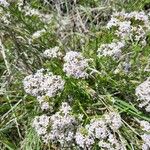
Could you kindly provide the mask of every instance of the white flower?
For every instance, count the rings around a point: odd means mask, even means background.
[[[50,107],[48,102],[43,102],[41,105],[41,109],[44,110],[48,110]]]
[[[76,123],[77,123],[74,117],[69,114],[69,112],[68,112],[64,115],[61,111],[59,112],[55,113],[57,114],[52,115],[50,120],[51,122],[51,130],[49,134],[49,139],[55,142],[59,142],[63,145],[66,142],[70,142],[72,141],[74,137],[75,127]]]
[[[147,80],[142,83],[136,88],[135,93],[138,98],[138,100],[142,101],[141,102],[139,105],[140,108],[145,107],[145,110],[148,112],[150,112],[150,78],[147,79]]]
[[[141,21],[143,23],[143,27],[150,28],[148,26],[150,22],[149,21],[148,15],[144,14],[146,13],[142,11],[140,12],[134,11],[129,13],[125,13],[124,11],[120,12],[116,12],[112,14],[111,18],[113,18],[113,20],[117,20],[117,22],[116,26],[121,22],[127,21],[131,20],[130,21],[136,20],[137,21]]]
[[[61,58],[62,54],[59,49],[60,48],[56,46],[56,47],[45,50],[43,54],[45,56],[43,57],[50,58]]]
[[[60,108],[60,111],[66,115],[67,114],[69,114],[67,113],[71,111],[71,107],[67,104],[69,103],[63,102]]]
[[[39,30],[33,33],[32,38],[35,39],[36,39],[42,36],[44,32],[45,34],[46,30],[44,29],[40,30]]]
[[[106,148],[109,150],[111,149],[111,144],[107,142],[104,141],[104,140],[100,140],[102,141],[98,141],[100,142],[98,143],[99,147],[107,149]]]
[[[49,24],[52,20],[53,15],[51,14],[43,14],[41,12],[39,16],[41,21],[45,23]]]
[[[83,135],[79,132],[77,132],[75,136],[76,143],[81,147],[84,148],[85,144],[85,139]]]
[[[116,112],[112,112],[108,114],[103,116],[102,118],[92,119],[89,124],[86,125],[84,129],[84,127],[80,127],[76,133],[75,138],[77,145],[82,148],[85,149],[91,149],[93,144],[94,145],[97,141],[99,146],[99,147],[108,150],[125,150],[125,146],[121,143],[113,133],[120,128],[122,124],[121,119],[119,115],[120,114],[114,113]],[[108,117],[109,116],[111,117]]]
[[[130,37],[132,41],[139,42],[144,46],[146,45],[146,33],[142,27],[143,26],[138,25],[140,26],[132,27],[131,30],[132,35],[131,33],[130,36]]]
[[[108,135],[108,129],[106,124],[102,119],[100,120],[96,119],[98,120],[93,119],[93,121],[92,119],[88,128],[89,133],[92,134],[93,134],[94,137],[101,140],[101,139],[105,139]]]
[[[121,55],[121,49],[124,47],[124,43],[122,42],[113,42],[109,44],[102,44],[98,50],[97,50],[99,58],[101,56],[110,56],[114,58],[119,58]]]
[[[150,132],[150,123],[146,121],[140,121],[140,125],[142,128],[142,130],[149,132]]]
[[[144,134],[141,136],[145,144],[150,148],[150,134]]]
[[[100,140],[98,144],[99,146],[100,147],[105,149],[103,150],[126,150],[125,146],[121,144],[119,140],[117,140],[117,139],[114,135],[110,133],[107,140]]]
[[[116,30],[116,35],[117,35],[122,39],[126,39],[129,35],[131,31],[131,22],[129,21],[124,21],[119,23],[119,27],[117,31]]]
[[[146,121],[140,121],[140,125],[143,131],[147,132],[142,135],[141,136],[141,137],[143,141],[144,142],[142,146],[142,150],[149,150],[150,148],[150,123]]]
[[[109,29],[110,28],[114,26],[118,26],[119,20],[116,18],[112,17],[110,21],[108,22],[106,27]]]
[[[126,19],[124,18],[128,17],[128,13],[125,13],[125,11],[120,11],[122,12],[114,12],[112,16],[113,17],[118,18],[119,20],[122,19]]]
[[[48,101],[46,96],[37,96],[37,101],[39,102],[41,110],[44,110],[42,111],[47,110],[52,111],[53,109],[52,104],[51,106],[49,101]]]
[[[28,5],[27,5],[23,8],[27,11],[24,11],[26,16],[30,16],[37,15],[37,16],[41,13],[37,10],[39,9],[34,9],[32,8]]]
[[[23,80],[24,90],[27,91],[25,92],[34,96],[47,96],[52,97],[56,96],[59,92],[63,90],[65,82],[63,81],[65,80],[62,80],[61,76],[55,75],[54,76],[52,72],[46,73],[44,75],[44,70],[43,69],[39,70],[34,74],[30,75],[24,78],[26,79]]]
[[[91,146],[95,143],[94,140],[94,138],[88,134],[84,133],[86,134],[82,133],[82,128],[80,128],[78,132],[77,130],[75,137],[75,140],[78,146],[84,149],[89,149],[90,150]]]
[[[122,125],[122,123],[121,118],[119,114],[115,112],[111,112],[109,113],[104,115],[106,122],[106,123],[110,124],[109,125],[112,129],[114,131],[118,130]]]
[[[43,115],[35,117],[32,125],[35,129],[38,135],[41,136],[47,134],[47,129],[49,125],[49,123],[50,117],[46,115]]]
[[[122,39],[126,39],[131,41],[132,42],[138,42],[143,46],[147,45],[146,44],[146,32],[150,30],[150,22],[148,18],[148,14],[147,16],[143,11],[139,12],[134,11],[134,12],[129,13],[125,13],[124,11],[120,12],[113,13],[112,17],[111,15],[111,20],[108,22],[107,27],[108,28],[116,27],[115,34]]]
[[[10,4],[5,0],[0,0],[0,5],[3,5],[4,7],[8,7]]]
[[[25,15],[26,16],[36,16],[43,22],[47,24],[51,22],[53,15],[51,14],[45,14],[41,12],[37,9],[31,7],[29,3],[26,2],[26,4],[24,7],[23,4],[24,6],[23,2],[24,4],[23,0],[18,0],[17,4],[19,11],[23,12]]]
[[[149,146],[147,144],[143,144],[142,146],[142,150],[149,150]]]
[[[78,79],[79,78],[84,78],[88,77],[88,72],[87,74],[86,70],[89,65],[88,64],[88,59],[85,59],[80,52],[77,52],[71,51],[67,53],[66,52],[66,56],[64,58],[65,63],[63,67],[63,71],[66,72],[67,76],[73,76],[73,77]]]
[[[134,18],[136,20],[143,21],[145,26],[148,27],[147,25],[149,24],[149,20],[148,15],[146,15],[144,11],[139,12],[133,11],[135,12],[131,12],[128,16],[128,18],[131,17],[129,18]]]
[[[35,118],[33,122],[33,126],[35,129],[37,133],[42,139],[43,141],[47,143],[50,142],[54,143],[58,143],[62,146],[68,146],[73,144],[74,137],[75,133],[76,127],[77,122],[74,116],[70,114],[71,110],[71,107],[66,103],[62,103],[61,109],[53,115],[52,116],[48,116],[44,115],[36,117]],[[65,110],[61,110],[64,108],[65,108]]]

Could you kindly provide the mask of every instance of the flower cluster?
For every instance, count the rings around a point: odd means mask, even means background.
[[[88,129],[81,127],[81,129],[80,127],[76,133],[75,137],[75,141],[78,146],[83,149],[91,149],[92,145],[96,142],[94,142],[94,138],[91,136],[90,135],[88,132]]]
[[[142,12],[137,12],[135,11],[130,13],[126,13],[122,11],[123,12],[117,12],[112,15],[110,20],[107,25],[107,28],[110,28],[115,27],[116,31],[116,35],[122,39],[129,39],[134,42],[138,42],[145,46],[146,43],[146,32],[149,31],[150,27],[149,28],[150,23],[148,17],[149,16],[144,13],[146,12],[140,11]]]
[[[144,142],[142,146],[142,150],[149,150],[150,148],[150,123],[146,121],[140,121],[140,126],[141,126],[143,131],[145,132],[147,132],[142,135],[141,136],[141,137],[143,141]]]
[[[115,112],[109,112],[111,113],[107,114],[104,115],[106,123],[110,126],[110,128],[114,131],[118,130],[122,125],[122,123],[121,118],[119,114]]]
[[[8,7],[10,4],[5,0],[0,0],[0,5],[5,6],[3,7]]]
[[[78,130],[75,136],[76,143],[80,146],[78,147],[80,147],[84,149],[90,149],[97,140],[99,147],[101,147],[101,149],[110,150],[108,149],[117,150],[124,150],[124,148],[122,144],[117,138],[114,133],[120,128],[122,124],[120,115],[114,112],[110,112],[112,113],[106,114],[103,117],[105,118],[97,119],[92,119],[89,124],[86,125],[85,128],[81,127]]]
[[[105,114],[102,118],[92,119],[89,124],[88,124],[84,127],[82,127],[79,123],[79,116],[78,118],[73,116],[71,112],[72,110],[68,103],[64,102],[63,102],[58,112],[50,116],[44,115],[39,116],[35,117],[34,121],[33,122],[33,126],[35,129],[37,133],[42,139],[45,143],[46,143],[50,142],[54,144],[58,144],[58,142],[61,147],[69,147],[73,145],[77,145],[79,148],[88,149],[90,150],[93,146],[94,144],[98,143],[98,146],[104,150],[110,150],[108,149],[117,150],[124,150],[124,146],[123,145],[117,138],[115,134],[119,129],[122,125],[121,119],[120,115],[115,112],[112,112],[108,114]]]
[[[71,144],[73,143],[74,136],[77,123],[77,122],[74,116],[70,114],[71,110],[71,108],[68,104],[64,102],[61,107],[60,110],[51,116],[48,116],[44,115],[36,117],[33,122],[33,126],[35,129],[38,135],[42,138],[44,142],[48,143],[49,142],[53,142],[51,143],[58,144],[58,142],[61,146],[62,147],[67,147]]]
[[[35,129],[38,135],[44,137],[43,135],[46,135],[48,131],[47,130],[49,125],[50,119],[50,117],[44,114],[40,116],[37,116],[35,117],[32,125]]]
[[[88,64],[88,59],[85,59],[82,55],[82,53],[73,51],[69,51],[71,52],[67,52],[65,57],[64,58],[65,63],[63,67],[63,71],[66,72],[67,76],[73,76],[73,77],[78,79],[79,78],[84,78],[88,77],[88,72],[87,74],[86,70],[89,65]]]
[[[26,3],[25,7],[24,4],[23,0],[18,0],[17,6],[18,6],[19,11],[23,12],[25,15],[26,16],[37,16],[42,22],[46,23],[50,23],[52,19],[53,16],[49,14],[46,14],[41,12],[37,9],[33,8],[29,5],[30,4],[26,2]]]
[[[143,131],[149,132],[150,130],[150,123],[146,121],[140,121],[140,126],[141,126]]]
[[[102,44],[98,50],[98,56],[110,56],[114,58],[120,58],[122,51],[121,53],[121,49],[124,47],[124,43],[122,42],[112,42],[114,43],[106,44]]]
[[[25,78],[23,81],[24,88],[26,92],[26,93],[30,94],[34,96],[44,96],[53,97],[57,95],[59,91],[62,91],[64,87],[65,82],[62,80],[61,76],[55,75],[54,76],[52,72],[46,73],[44,75],[44,69],[40,69],[42,70],[38,70],[35,74],[30,75],[26,77]]]
[[[141,102],[139,105],[140,108],[145,107],[145,110],[148,112],[150,112],[150,78],[147,79],[147,80],[142,83],[136,88],[135,93],[138,98],[138,100],[142,101]]]
[[[33,33],[32,36],[33,39],[36,39],[40,37],[45,33],[46,33],[46,30],[44,29],[40,29],[42,30],[39,30]]]
[[[45,56],[43,57],[50,58],[61,58],[62,54],[60,51],[59,47],[57,46],[53,47],[55,48],[46,49],[43,54]]]
[[[44,110],[42,111],[46,110],[53,111],[53,101],[49,101],[49,98],[46,96],[38,96],[37,99],[38,103],[39,102],[41,110]]]

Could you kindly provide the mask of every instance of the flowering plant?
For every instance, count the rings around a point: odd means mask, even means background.
[[[149,10],[140,10],[144,3],[138,0],[137,5],[131,3],[118,0],[114,1],[105,1],[67,0],[35,0],[31,1],[23,0],[0,0],[0,53],[0,71],[1,77],[0,96],[0,111],[1,115],[0,120],[0,149],[40,150],[73,150],[127,150],[129,149],[146,150],[150,149],[150,94],[149,49],[150,17]],[[132,9],[128,7],[135,5]]]

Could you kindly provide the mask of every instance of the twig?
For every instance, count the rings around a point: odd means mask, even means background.
[[[0,40],[0,51],[4,60],[5,64],[6,67],[9,75],[11,74],[10,67],[10,66],[7,59],[6,54],[6,50],[2,43],[1,38]]]

